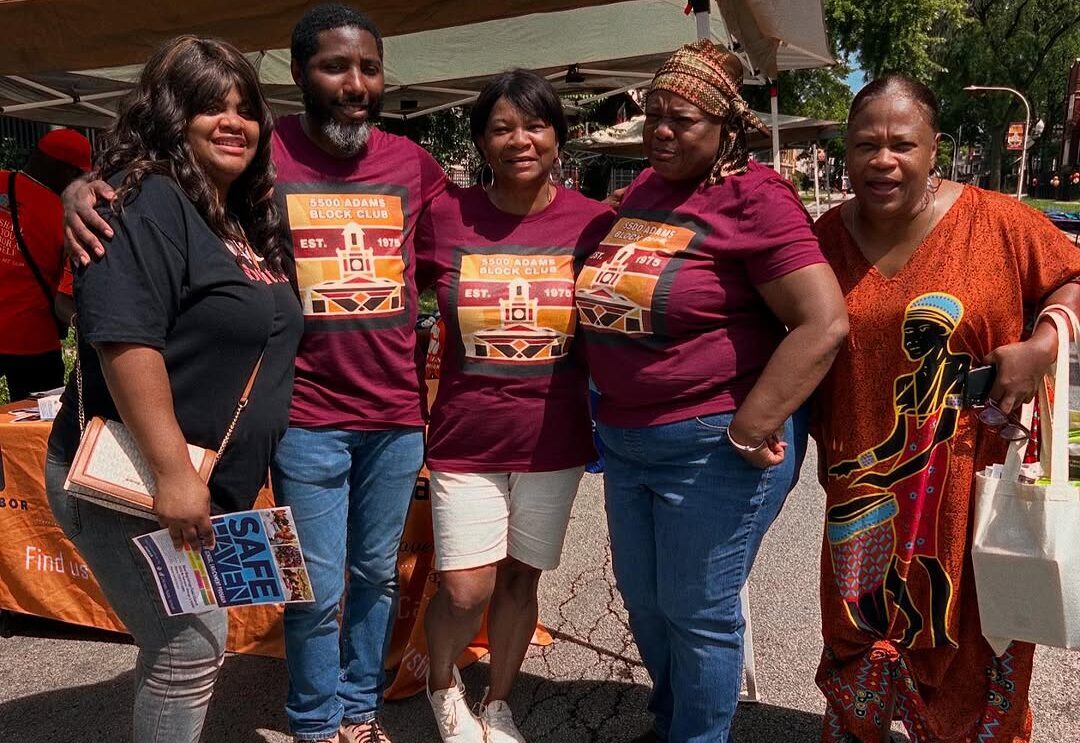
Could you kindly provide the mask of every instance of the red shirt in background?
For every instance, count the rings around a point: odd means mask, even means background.
[[[46,353],[60,349],[52,303],[48,301],[18,246],[14,233],[8,193],[9,171],[0,171],[0,355],[34,355]],[[59,195],[20,172],[16,177],[16,191],[19,226],[24,241],[45,281],[55,293],[64,272],[62,219],[63,213]],[[67,287],[70,294],[70,273]]]
[[[337,159],[320,150],[303,132],[297,116],[281,117],[273,136],[273,159],[277,170],[276,193],[286,215],[306,327],[298,352],[290,425],[367,430],[422,426],[418,371],[415,363],[417,304],[414,246],[415,224],[420,213],[446,186],[444,171],[428,153],[410,140],[373,129],[361,157]]]
[[[422,287],[433,280],[444,325],[439,389],[432,408],[427,441],[429,470],[449,472],[547,472],[579,466],[595,459],[588,406],[587,372],[573,343],[576,327],[573,295],[576,272],[610,227],[614,217],[611,209],[572,190],[558,189],[551,204],[540,212],[523,217],[507,214],[494,207],[480,186],[467,189],[453,188],[437,199],[421,220],[418,233],[419,281]]]
[[[616,223],[578,276],[576,297],[590,373],[601,394],[598,419],[609,425],[635,427],[663,424],[737,409],[786,333],[754,287],[807,266],[824,262],[808,216],[791,185],[771,169],[752,162],[748,171],[713,186],[672,184],[647,168],[625,193]]]

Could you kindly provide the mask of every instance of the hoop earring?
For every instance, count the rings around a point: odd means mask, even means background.
[[[943,180],[943,177],[936,163],[928,175],[927,180],[927,191],[935,195],[940,188]]]
[[[479,185],[486,191],[494,187],[495,181],[494,171],[490,163],[485,162],[480,171],[479,176]],[[485,185],[485,174],[490,175],[490,182]]]
[[[553,162],[552,167],[549,171],[549,179],[553,185],[561,185],[564,179],[563,166],[560,155],[557,154]]]

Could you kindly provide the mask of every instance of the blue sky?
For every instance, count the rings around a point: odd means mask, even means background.
[[[845,79],[846,84],[856,93],[866,84],[866,76],[864,71],[860,68],[856,67]]]

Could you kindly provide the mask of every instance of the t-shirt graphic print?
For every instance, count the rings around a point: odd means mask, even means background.
[[[671,225],[645,217],[622,216],[615,224],[582,269],[577,284],[577,303],[580,321],[590,329],[630,336],[646,337],[662,331],[664,313],[674,276],[686,258],[686,253],[699,238],[699,227]]]
[[[284,195],[296,264],[297,281],[307,328],[317,330],[349,330],[394,327],[408,322],[405,260],[401,248],[404,237],[407,192],[401,187],[377,184],[334,183],[331,191],[298,191],[304,184],[287,184]]]
[[[459,248],[456,252],[457,284],[450,293],[461,334],[462,369],[466,373],[482,373],[500,376],[536,373],[536,367],[547,367],[568,355],[574,332],[573,288],[574,284],[573,254],[565,248],[529,248],[517,253],[508,246],[492,246],[483,248]]]

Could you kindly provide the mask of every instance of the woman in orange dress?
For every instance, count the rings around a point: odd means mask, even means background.
[[[847,163],[855,198],[825,215],[815,227],[825,254],[838,276],[850,316],[850,336],[817,395],[815,428],[827,501],[821,584],[824,650],[816,680],[828,701],[822,737],[826,743],[886,741],[892,720],[900,719],[914,743],[1020,743],[1030,740],[1031,716],[1027,698],[1034,647],[1015,642],[998,658],[981,635],[970,556],[970,528],[974,474],[986,465],[1003,461],[1005,450],[1000,428],[979,424],[989,416],[962,406],[967,371],[982,364],[996,365],[996,380],[990,394],[993,413],[1003,420],[1032,395],[1055,353],[1053,328],[1042,322],[1028,335],[1024,334],[1041,305],[1061,302],[1080,309],[1080,252],[1040,214],[1007,197],[940,179],[934,172],[938,138],[937,101],[924,85],[900,76],[886,76],[866,86],[854,100],[849,118]]]

